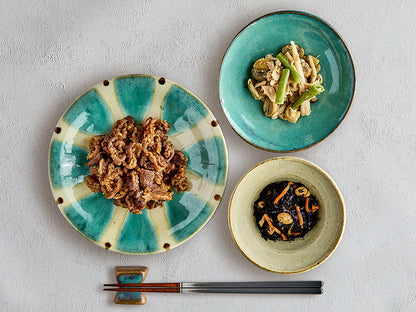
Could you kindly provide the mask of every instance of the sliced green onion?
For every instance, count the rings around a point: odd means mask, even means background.
[[[305,101],[306,101],[325,91],[324,87],[322,85],[318,84],[314,84],[306,91],[300,95],[300,96],[294,104],[293,104],[291,108],[295,110],[296,109]]]
[[[295,83],[299,83],[301,79],[301,76],[291,64],[289,60],[281,53],[280,52],[277,56],[278,59],[280,60],[284,67],[285,67],[290,70],[291,73]]]
[[[284,69],[280,77],[277,90],[276,93],[276,103],[279,104],[283,104],[285,99],[286,92],[286,88],[287,86],[290,73],[290,70],[288,69]]]

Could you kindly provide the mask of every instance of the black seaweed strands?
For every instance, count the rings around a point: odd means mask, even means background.
[[[290,241],[296,238],[303,237],[316,225],[319,206],[317,200],[303,184],[289,181],[284,181],[280,182],[275,182],[268,185],[263,189],[258,200],[254,204],[254,215],[256,222],[261,234],[264,239],[273,241],[280,240]]]

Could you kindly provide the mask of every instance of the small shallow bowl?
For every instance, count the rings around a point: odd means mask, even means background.
[[[293,11],[282,11],[269,14],[257,19],[244,28],[234,39],[229,46],[223,59],[219,79],[219,92],[221,104],[227,119],[234,130],[247,142],[261,149],[277,152],[288,152],[305,149],[321,141],[334,131],[345,117],[352,103],[355,87],[355,73],[352,59],[346,45],[338,34],[328,23],[317,17],[306,13]],[[262,109],[263,102],[254,99],[247,87],[247,81],[251,76],[251,67],[256,60],[270,53],[276,55],[284,45],[289,44],[291,40],[304,48],[306,54],[319,55],[323,85],[326,91],[319,95],[317,102],[311,105],[312,113],[308,116],[299,118],[296,124],[280,119],[273,120],[265,116]]]
[[[228,215],[229,228],[234,241],[242,253],[252,262],[262,268],[273,272],[285,274],[301,273],[316,267],[327,259],[333,252],[341,240],[345,224],[345,214],[343,198],[337,186],[330,176],[317,166],[303,159],[291,157],[280,157],[267,160],[250,169],[240,180],[236,186],[230,200]],[[273,182],[287,180],[303,183],[317,199],[320,206],[317,225],[303,237],[290,242],[284,241],[267,241],[262,238],[253,215],[254,211],[254,204],[264,187]]]
[[[82,235],[101,247],[121,253],[138,254],[148,254],[160,252],[180,245],[195,235],[209,221],[219,205],[226,185],[228,169],[228,159],[225,141],[219,125],[206,105],[190,91],[174,82],[164,78],[147,75],[127,75],[103,81],[85,92],[71,105],[59,120],[52,137],[49,156],[49,173],[51,189],[60,210],[69,223]],[[88,138],[95,135],[110,133],[114,122],[128,115],[133,116],[138,123],[150,116],[168,121],[173,126],[167,135],[175,148],[184,152],[188,158],[187,171],[186,175],[190,183],[190,189],[180,194],[175,193],[173,199],[154,209],[144,209],[141,215],[130,214],[127,209],[113,205],[112,199],[106,199],[102,193],[93,193],[86,184],[85,179],[90,173],[87,166]]]

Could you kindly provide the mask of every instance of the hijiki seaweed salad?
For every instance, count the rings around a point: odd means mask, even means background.
[[[252,95],[256,100],[260,100],[264,103],[263,106],[264,115],[273,119],[280,118],[295,124],[300,116],[307,116],[311,113],[310,104],[317,101],[317,95],[324,91],[324,87],[321,85],[323,80],[322,75],[318,73],[321,68],[318,58],[311,55],[306,55],[303,48],[291,41],[289,45],[284,46],[281,51],[274,57],[271,53],[255,61],[251,70],[252,78],[248,79],[247,85]]]
[[[284,181],[280,182],[275,182],[268,185],[263,189],[258,200],[254,204],[254,215],[258,229],[265,240],[277,241],[276,240],[290,241],[300,237],[304,237],[317,223],[319,206],[317,200],[303,184],[290,181]]]

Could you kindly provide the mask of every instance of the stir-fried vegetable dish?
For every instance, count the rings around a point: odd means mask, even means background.
[[[248,87],[254,98],[263,102],[263,110],[265,115],[273,119],[280,118],[296,124],[300,116],[308,116],[311,112],[310,104],[317,101],[317,95],[324,91],[322,84],[322,76],[319,72],[321,68],[318,58],[311,55],[306,55],[303,48],[291,41],[290,44],[283,47],[280,53],[275,57],[271,54],[255,61],[251,70],[252,77],[248,81]]]

